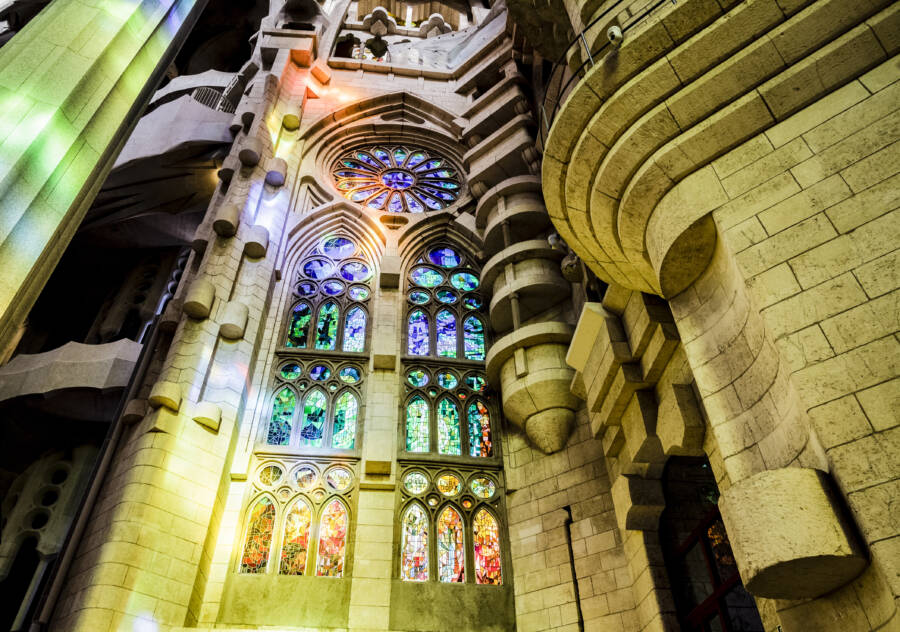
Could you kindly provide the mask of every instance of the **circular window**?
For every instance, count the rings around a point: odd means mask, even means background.
[[[462,187],[460,176],[447,159],[421,148],[374,146],[352,151],[345,155],[334,165],[333,176],[337,189],[350,200],[380,211],[420,213],[430,210],[441,210],[457,200]]]
[[[344,284],[338,281],[331,280],[324,283],[322,287],[324,293],[330,296],[336,296],[340,294],[344,291]]]
[[[289,363],[282,366],[280,370],[280,374],[283,379],[288,380],[293,380],[299,377],[302,373],[302,368],[299,364],[295,363]]]
[[[427,479],[423,473],[414,470],[406,475],[403,482],[405,489],[410,493],[416,495],[423,493],[427,489],[428,485]]]
[[[479,284],[478,278],[474,274],[466,272],[459,272],[452,275],[450,279],[451,285],[455,288],[462,291],[470,291],[476,289]]]
[[[325,259],[312,259],[304,264],[303,269],[303,273],[312,279],[319,280],[326,278],[333,272],[334,266],[331,262]]]
[[[341,266],[340,273],[341,277],[350,282],[358,282],[366,280],[371,274],[369,267],[364,263],[357,261],[351,261]]]
[[[449,290],[443,289],[437,291],[435,295],[438,301],[445,304],[454,304],[457,300],[457,295],[453,292]]]
[[[414,369],[409,372],[407,378],[410,384],[415,387],[419,388],[427,385],[429,378],[428,374],[423,369]]]
[[[462,484],[459,478],[452,474],[442,474],[437,480],[437,488],[444,496],[455,496],[462,490]]]
[[[439,247],[433,249],[428,252],[428,259],[434,264],[446,268],[453,268],[459,266],[462,262],[462,258],[459,253],[448,247]]]
[[[310,490],[314,485],[317,478],[317,473],[312,467],[304,466],[296,470],[295,477],[298,487],[303,490]]]
[[[495,483],[490,479],[486,477],[475,477],[470,483],[470,488],[476,496],[487,499],[492,497],[495,493],[496,487]]]
[[[484,377],[480,375],[476,374],[471,374],[466,376],[465,381],[466,385],[472,390],[478,392],[484,391],[486,386],[486,381]]]
[[[427,266],[421,266],[413,269],[410,275],[412,282],[416,285],[426,288],[433,288],[439,285],[443,282],[443,275],[435,269]]]
[[[356,249],[355,244],[351,241],[343,237],[332,237],[325,240],[322,245],[322,252],[331,258],[339,260],[350,256]]]
[[[349,295],[352,300],[361,301],[367,300],[371,294],[367,288],[359,286],[352,286],[349,291]]]
[[[351,366],[341,368],[339,372],[339,377],[342,382],[349,384],[355,384],[361,380],[361,373],[358,368]]]
[[[445,371],[443,371],[437,374],[437,381],[440,386],[445,389],[451,389],[455,388],[458,384],[458,378],[452,373]]]
[[[258,478],[261,483],[266,486],[271,486],[278,482],[281,478],[283,473],[281,468],[274,465],[270,465],[261,470]]]
[[[350,487],[352,480],[352,474],[347,468],[341,467],[335,467],[328,471],[325,476],[325,479],[329,486],[338,491],[344,491]]]
[[[314,366],[310,369],[310,378],[316,381],[325,381],[329,379],[331,375],[331,371],[328,367],[324,365],[319,364]]]

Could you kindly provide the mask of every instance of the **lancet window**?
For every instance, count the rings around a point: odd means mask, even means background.
[[[502,503],[498,473],[423,465],[408,465],[403,473],[400,500],[400,542],[399,575],[402,581],[499,585],[503,583],[503,549],[501,525]]]
[[[350,465],[308,461],[301,462],[267,461],[259,467],[252,483],[254,498],[247,513],[239,572],[245,574],[313,575],[323,577],[343,577],[348,556],[351,502],[356,490],[356,476]]]

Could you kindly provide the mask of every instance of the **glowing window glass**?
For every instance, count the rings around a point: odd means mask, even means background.
[[[264,573],[268,563],[275,518],[275,507],[272,501],[267,497],[261,497],[253,506],[249,514],[246,540],[241,559],[240,573],[256,574]]]
[[[317,575],[328,577],[343,577],[345,547],[349,520],[346,509],[340,501],[334,500],[329,503],[322,516],[319,533],[317,564]]]
[[[361,380],[361,373],[359,369],[355,367],[350,366],[342,368],[339,372],[339,377],[342,382],[349,384],[355,384]]]
[[[295,475],[295,479],[301,490],[308,490],[312,488],[317,478],[317,474],[315,470],[309,467],[305,466],[297,470]]]
[[[424,398],[417,396],[411,400],[407,406],[406,415],[406,450],[409,452],[425,452],[429,451],[429,408],[428,404]]]
[[[415,285],[426,288],[435,288],[443,282],[443,276],[439,271],[434,268],[426,266],[421,266],[413,269],[410,274],[410,278]]]
[[[462,262],[462,257],[455,251],[448,247],[438,247],[429,251],[428,256],[429,260],[434,264],[446,268],[453,268],[459,266]]]
[[[288,388],[283,388],[276,395],[273,405],[273,409],[268,428],[267,438],[266,442],[270,445],[289,445],[292,426],[292,421],[296,404],[296,396],[292,390]]]
[[[481,392],[485,390],[486,385],[486,381],[484,377],[480,375],[471,374],[471,375],[466,376],[465,381],[466,385],[471,389],[476,392]]]
[[[438,385],[445,389],[451,389],[455,388],[458,384],[458,380],[456,376],[452,373],[446,371],[442,371],[437,374],[437,379]]]
[[[342,278],[351,282],[359,282],[365,280],[370,276],[371,272],[368,266],[362,262],[354,261],[350,261],[341,266],[340,273]]]
[[[438,355],[442,357],[455,358],[457,355],[457,339],[456,318],[449,310],[441,310],[436,317],[436,343]]]
[[[438,575],[440,582],[465,582],[465,561],[463,528],[460,514],[453,508],[448,506],[441,513],[438,519],[437,528],[438,554]]]
[[[355,438],[358,416],[358,402],[355,396],[351,392],[347,391],[338,397],[335,405],[333,425],[332,447],[338,449],[354,449]]]
[[[437,411],[438,443],[438,450],[440,454],[453,455],[461,455],[460,423],[459,412],[457,405],[451,400],[447,398],[442,398],[438,404]]]
[[[322,252],[333,259],[339,260],[351,256],[356,249],[355,243],[343,237],[333,237],[325,240],[322,246]]]
[[[331,487],[337,491],[344,491],[348,489],[352,482],[353,475],[346,467],[335,467],[328,471],[325,476],[325,480]]]
[[[302,368],[299,364],[295,363],[289,363],[282,366],[280,370],[280,375],[283,379],[288,380],[294,380],[302,374]]]
[[[312,259],[304,264],[303,269],[303,273],[310,278],[317,280],[323,279],[329,276],[334,270],[334,266],[328,259]]]
[[[407,376],[408,382],[413,386],[418,388],[427,385],[429,378],[428,374],[424,371],[420,369],[410,370]]]
[[[475,457],[488,457],[492,456],[492,442],[490,420],[490,415],[485,405],[480,401],[475,401],[469,405],[467,414],[468,418],[469,445],[469,455]]]
[[[458,290],[463,291],[470,291],[476,289],[479,284],[478,278],[474,274],[466,272],[459,272],[453,274],[450,279],[451,285]]]
[[[494,482],[490,479],[486,477],[477,477],[471,481],[470,488],[476,496],[487,499],[492,497],[494,495],[496,487]]]
[[[286,343],[286,347],[301,348],[306,348],[308,343],[310,322],[312,313],[310,306],[306,303],[302,302],[293,307]]]
[[[410,314],[408,320],[407,351],[408,355],[424,356],[429,354],[430,345],[429,341],[428,320],[424,312],[420,310],[416,310]]]
[[[445,304],[454,304],[457,300],[457,296],[453,291],[447,290],[442,289],[437,291],[435,295],[438,301]]]
[[[324,304],[320,309],[316,331],[316,339],[315,348],[321,350],[334,350],[336,345],[339,308],[335,302],[329,301]]]
[[[311,521],[311,509],[304,499],[298,499],[293,505],[285,517],[284,532],[279,573],[285,575],[304,575],[306,570]]]
[[[404,478],[404,486],[406,490],[412,494],[420,494],[426,490],[428,486],[427,478],[420,472],[414,471],[407,474]]]
[[[259,475],[259,480],[263,485],[270,486],[276,483],[281,479],[283,472],[280,467],[273,465],[264,468]]]
[[[430,299],[428,294],[426,292],[415,290],[409,293],[409,300],[413,303],[419,305],[423,305],[428,303]]]
[[[359,286],[354,286],[350,288],[349,293],[350,298],[357,301],[363,301],[369,298],[370,294],[369,290],[367,288]]]
[[[347,313],[345,320],[344,336],[342,345],[343,351],[350,352],[363,352],[365,344],[366,325],[367,317],[363,308],[357,306],[351,308]]]
[[[309,393],[304,401],[303,414],[303,420],[300,431],[301,441],[301,445],[312,446],[321,446],[322,442],[326,414],[327,402],[325,395],[320,390],[315,390]]]
[[[470,316],[464,320],[464,342],[465,358],[471,360],[478,360],[483,361],[485,358],[485,344],[484,327],[480,319],[474,316]]]
[[[426,581],[428,577],[428,520],[426,512],[418,503],[413,503],[405,513],[401,525],[402,536],[401,549],[401,579],[405,581]]]
[[[326,365],[318,364],[313,366],[310,370],[310,378],[316,381],[325,381],[329,379],[331,375],[331,371]]]
[[[466,296],[463,300],[463,304],[466,309],[472,310],[476,310],[481,308],[483,304],[481,299],[476,296]]]
[[[336,296],[340,294],[344,291],[344,284],[338,281],[330,280],[322,284],[322,289],[324,293],[330,296]]]
[[[500,542],[499,526],[496,519],[486,509],[482,509],[476,513],[473,522],[473,532],[476,584],[498,585],[502,583],[501,573]]]
[[[451,497],[456,495],[462,490],[462,484],[460,480],[457,476],[450,474],[443,474],[437,480],[437,488],[443,495]]]

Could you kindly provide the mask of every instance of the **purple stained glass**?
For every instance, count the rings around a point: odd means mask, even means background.
[[[382,174],[381,179],[384,185],[395,190],[400,190],[409,188],[414,182],[413,176],[407,172],[402,170],[389,170]]]
[[[350,309],[346,315],[343,342],[343,351],[348,352],[361,352],[364,350],[367,318],[365,311],[359,306]]]
[[[297,293],[302,296],[310,296],[316,293],[316,285],[310,282],[300,282],[297,287]]]
[[[408,321],[408,340],[407,351],[408,355],[424,356],[429,354],[430,350],[429,339],[429,330],[428,319],[424,312],[420,310],[416,310],[410,314]]]
[[[437,354],[441,357],[455,358],[457,355],[457,329],[455,316],[447,310],[443,310],[437,313],[436,320]]]
[[[304,264],[303,271],[305,275],[313,279],[319,280],[325,278],[331,274],[334,268],[333,264],[329,261],[325,259],[313,259]]]
[[[353,242],[343,237],[331,237],[323,242],[322,249],[325,254],[334,259],[342,259],[352,254],[356,248]]]
[[[329,379],[331,375],[331,370],[327,366],[320,364],[313,366],[310,370],[310,378],[316,381],[324,381]]]
[[[459,266],[462,261],[462,257],[455,251],[448,247],[438,247],[429,251],[428,256],[429,260],[436,265],[446,268],[453,268]]]
[[[444,289],[436,291],[435,295],[438,301],[445,304],[454,304],[457,300],[457,296],[454,292]]]
[[[344,291],[344,286],[341,282],[332,280],[323,283],[322,288],[324,293],[330,296],[335,296],[340,294]]]
[[[340,273],[342,278],[351,282],[358,282],[367,279],[370,275],[370,268],[365,264],[358,261],[350,261],[341,266]]]

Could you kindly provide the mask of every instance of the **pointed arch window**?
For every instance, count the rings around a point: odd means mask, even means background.
[[[346,541],[349,523],[349,516],[346,508],[340,500],[334,499],[329,503],[324,512],[320,523],[317,562],[317,576],[332,577],[343,577]]]
[[[270,445],[288,445],[290,440],[296,403],[296,395],[292,389],[286,386],[275,394],[272,413],[269,424],[266,443]]]
[[[438,519],[437,537],[438,545],[438,577],[441,582],[450,583],[465,582],[465,559],[464,534],[462,518],[457,510],[448,505],[442,511]]]
[[[500,532],[498,522],[487,509],[480,509],[475,515],[473,522],[473,531],[475,574],[476,583],[483,584],[500,585],[502,580],[501,573]]]
[[[429,415],[429,406],[426,400],[420,396],[416,396],[409,403],[406,408],[406,450],[409,452],[427,452],[430,450]]]
[[[464,323],[464,350],[466,359],[470,360],[485,361],[485,343],[484,326],[481,320],[475,316],[469,316]]]
[[[322,391],[315,389],[308,394],[304,400],[303,413],[303,419],[300,432],[301,440],[301,445],[316,446],[321,446],[323,438],[325,424],[327,405],[327,399],[325,395]]]
[[[292,309],[287,339],[285,343],[287,347],[298,348],[303,349],[307,348],[308,343],[310,323],[312,315],[312,311],[308,303],[304,302],[299,302]]]
[[[429,329],[428,318],[422,310],[415,310],[410,315],[408,319],[408,335],[407,354],[417,356],[427,356],[430,350]]]
[[[360,352],[364,350],[366,325],[367,319],[366,314],[362,307],[358,306],[353,306],[347,313],[345,320],[343,343],[343,351],[352,352]]]
[[[469,404],[467,413],[468,423],[469,447],[469,455],[475,457],[488,457],[493,456],[493,445],[491,429],[490,416],[487,406],[480,400],[476,400]]]
[[[353,449],[356,435],[359,406],[356,396],[350,391],[346,390],[336,400],[333,424],[332,447],[340,449]]]
[[[287,513],[285,518],[283,539],[281,553],[280,574],[291,575],[302,575],[306,574],[307,557],[309,546],[312,513],[309,504],[302,498],[298,498]]]
[[[457,455],[461,454],[461,437],[459,408],[453,401],[448,398],[444,398],[439,401],[437,413],[438,441],[438,453],[448,455]]]
[[[250,574],[265,573],[269,558],[276,513],[275,505],[268,496],[261,496],[253,505],[249,513],[246,538],[241,560],[240,572]]]
[[[428,532],[429,523],[427,513],[419,503],[415,502],[407,508],[401,523],[402,540],[401,545],[401,578],[406,581],[427,581],[429,577]]]
[[[436,318],[436,333],[437,355],[441,357],[449,358],[453,358],[457,357],[457,338],[456,317],[448,310],[445,309],[438,312]]]
[[[332,301],[328,301],[320,307],[317,324],[315,348],[318,350],[334,350],[336,346],[338,329],[339,310],[337,304]]]

